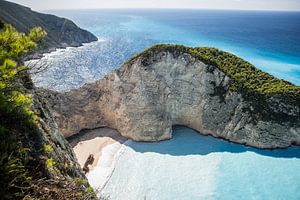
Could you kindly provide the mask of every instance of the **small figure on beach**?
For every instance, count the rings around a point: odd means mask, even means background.
[[[83,170],[86,175],[89,171],[89,169],[88,165],[92,165],[94,161],[94,155],[92,154],[90,154],[87,159],[83,167]]]

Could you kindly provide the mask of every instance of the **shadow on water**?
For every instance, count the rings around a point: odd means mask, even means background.
[[[174,126],[173,129],[173,137],[171,140],[163,141],[155,143],[143,142],[133,142],[128,146],[137,152],[143,153],[152,152],[162,154],[166,154],[174,156],[197,155],[207,155],[213,153],[237,153],[251,152],[265,156],[279,158],[300,158],[300,146],[294,146],[284,149],[268,150],[264,150],[233,143],[217,138],[210,136],[206,136],[202,135],[191,129],[185,127],[179,126]]]

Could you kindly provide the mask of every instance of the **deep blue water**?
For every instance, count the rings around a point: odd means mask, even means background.
[[[159,43],[173,43],[191,46],[212,46],[231,52],[249,61],[261,69],[278,77],[289,81],[300,86],[300,12],[269,12],[247,11],[224,11],[202,10],[121,10],[87,10],[65,11],[47,11],[73,20],[80,26],[92,32],[97,36],[106,41],[101,43],[59,54],[53,57],[51,65],[55,70],[49,70],[36,79],[44,86],[49,86],[55,89],[62,90],[77,87],[83,83],[93,81],[103,76],[113,69],[117,68],[125,61],[136,53],[152,45]],[[62,81],[62,74],[68,79]],[[47,78],[51,79],[51,83],[47,83]],[[78,58],[83,58],[80,62]]]

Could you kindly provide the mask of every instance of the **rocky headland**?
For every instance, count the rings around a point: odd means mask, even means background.
[[[27,56],[27,59],[41,58],[43,53],[54,51],[58,48],[75,47],[81,46],[84,43],[88,43],[93,41],[97,41],[97,37],[91,33],[85,30],[78,27],[75,23],[68,19],[59,17],[54,15],[41,13],[34,11],[27,7],[10,2],[2,0],[0,2],[0,20],[15,27],[19,31],[28,34],[32,28],[36,27],[40,27],[47,32],[47,36],[44,39],[39,46],[39,51],[35,50],[30,56]]]
[[[78,89],[63,93],[42,89],[37,90],[36,94],[44,99],[52,113],[61,133],[66,137],[72,136],[81,130],[102,127],[109,127],[118,130],[123,136],[138,141],[158,141],[172,138],[172,125],[183,125],[199,131],[200,133],[226,139],[230,141],[259,148],[283,148],[292,145],[300,145],[300,87],[274,77],[257,69],[249,63],[231,54],[212,48],[193,48],[176,45],[156,45],[135,56],[127,62],[119,69],[114,71],[95,83],[87,84]]]

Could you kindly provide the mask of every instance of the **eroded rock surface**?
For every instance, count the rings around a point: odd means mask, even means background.
[[[238,92],[230,89],[231,79],[215,66],[207,65],[188,53],[177,53],[162,50],[146,59],[142,56],[138,56],[122,66],[119,70],[114,71],[99,81],[65,93],[59,93],[41,89],[40,94],[46,99],[52,110],[61,132],[67,137],[77,133],[81,130],[107,126],[116,129],[124,136],[139,141],[157,141],[172,138],[172,125],[183,125],[196,130],[203,134],[208,134],[235,142],[261,148],[269,148],[286,147],[292,144],[300,144],[300,128],[299,105],[290,105],[281,99],[272,97],[267,100],[272,113],[278,113],[279,120],[255,119],[252,104],[248,101]],[[291,117],[292,121],[280,120],[280,116],[286,116]]]

